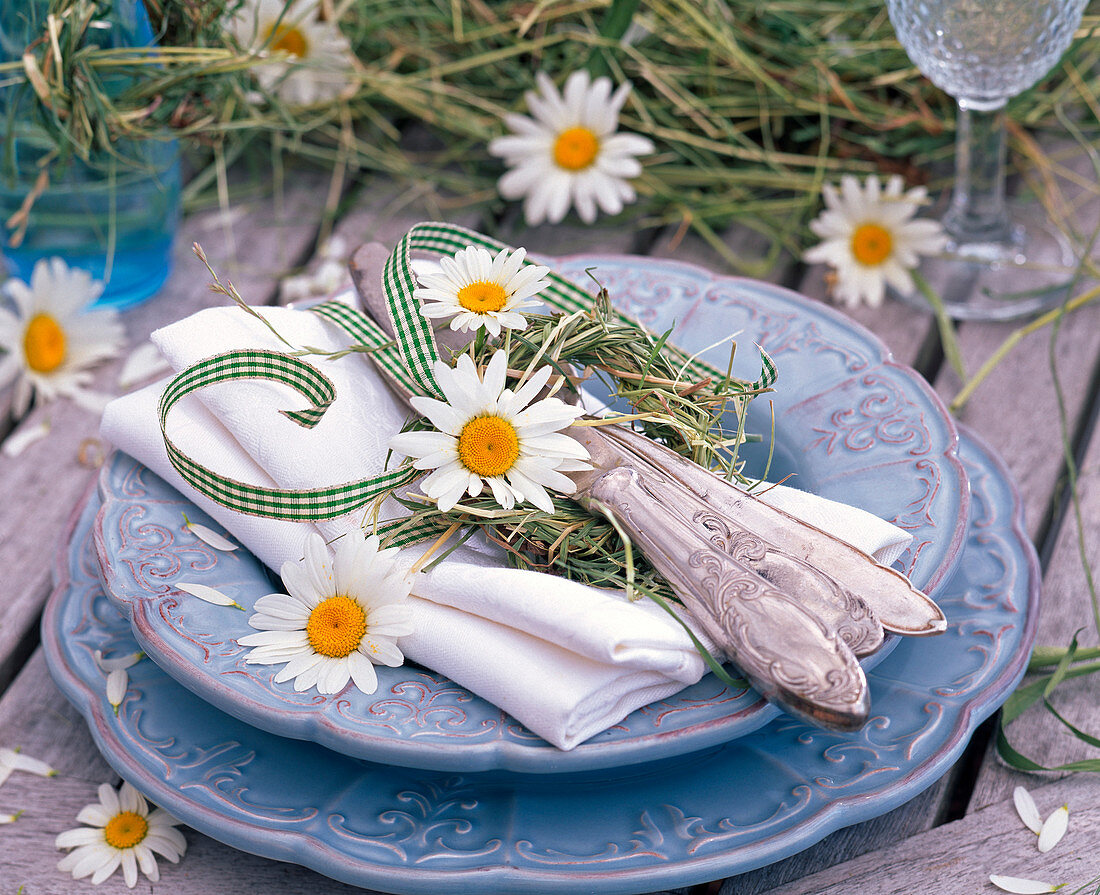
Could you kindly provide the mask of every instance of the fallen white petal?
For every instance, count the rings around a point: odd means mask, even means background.
[[[79,389],[73,391],[71,397],[74,404],[96,415],[101,415],[106,407],[117,395],[89,389]]]
[[[130,668],[143,658],[145,654],[140,651],[122,657],[111,659],[104,659],[100,650],[95,650],[94,653],[95,660],[100,669],[106,673],[110,673],[117,670]]]
[[[1037,806],[1029,792],[1022,786],[1017,786],[1013,793],[1013,798],[1016,809],[1025,826],[1034,833],[1039,834],[1043,826],[1043,822]]]
[[[170,371],[170,366],[153,343],[147,341],[133,350],[125,362],[119,374],[118,387],[125,391],[140,383],[158,376]]]
[[[53,769],[45,762],[29,757],[18,751],[6,748],[0,748],[0,766],[10,771],[22,771],[49,777],[57,775],[57,771]]]
[[[1033,880],[996,875],[991,875],[989,879],[991,883],[1004,891],[1020,895],[1041,895],[1058,891],[1064,884],[1057,885]]]
[[[243,607],[231,598],[214,588],[199,584],[189,583],[177,583],[173,586],[180,590],[215,605],[231,606],[243,611]]]
[[[1038,846],[1039,851],[1045,853],[1052,849],[1065,835],[1068,825],[1068,805],[1063,805],[1049,816],[1043,824],[1039,835]]]
[[[7,824],[14,823],[24,812],[24,810],[20,810],[14,814],[0,814],[0,824]]]
[[[239,548],[234,544],[208,527],[201,524],[191,522],[184,513],[185,527],[201,540],[218,550],[227,551],[233,551]]]
[[[16,457],[32,444],[44,438],[49,434],[51,427],[49,420],[44,420],[36,425],[22,428],[5,440],[2,449],[4,454],[11,457]]]
[[[119,668],[109,673],[107,678],[106,687],[106,693],[109,703],[113,708],[116,715],[118,714],[120,706],[125,696],[126,691],[128,687],[128,674],[125,669]]]

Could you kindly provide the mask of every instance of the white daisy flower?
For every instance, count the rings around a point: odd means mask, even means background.
[[[837,278],[832,294],[849,307],[857,307],[864,299],[871,308],[882,305],[886,283],[905,296],[912,293],[914,285],[910,271],[917,266],[920,256],[936,254],[945,248],[947,238],[940,223],[931,219],[912,220],[928,193],[922,186],[904,193],[901,176],[891,176],[883,194],[878,178],[871,175],[862,189],[855,177],[847,175],[842,178],[840,192],[827,183],[823,189],[826,209],[809,227],[825,241],[804,253],[804,259],[812,263],[825,263],[835,269]]]
[[[527,320],[518,310],[539,304],[531,298],[548,285],[549,267],[524,263],[526,250],[520,247],[511,254],[504,248],[494,258],[485,248],[470,246],[457,252],[453,257],[440,259],[438,272],[418,275],[419,286],[413,297],[425,303],[420,310],[424,318],[435,319],[451,317],[450,330],[469,332],[483,327],[493,336],[499,336],[502,327],[521,329],[527,326]]]
[[[536,76],[538,92],[528,91],[524,97],[533,118],[516,114],[506,115],[505,122],[513,133],[490,141],[489,153],[502,158],[511,169],[497,183],[501,194],[508,199],[524,198],[527,224],[560,223],[572,204],[583,221],[591,224],[597,217],[597,206],[607,214],[618,214],[626,203],[634,202],[636,194],[628,180],[641,174],[642,167],[636,156],[654,152],[652,141],[635,134],[617,132],[619,113],[632,87],[628,81],[612,92],[612,82],[604,76],[592,82],[586,70],[571,73],[561,95],[548,75],[540,71]]]
[[[424,493],[446,513],[467,493],[476,498],[487,482],[497,502],[507,510],[526,500],[545,512],[553,512],[553,503],[545,488],[571,495],[576,486],[563,472],[589,470],[587,449],[563,432],[584,410],[553,397],[531,403],[546,383],[552,371],[548,365],[540,368],[516,391],[506,388],[507,354],[497,350],[481,378],[470,356],[463,354],[454,369],[438,361],[433,372],[447,402],[417,396],[411,404],[438,430],[403,432],[390,439],[390,448],[414,459],[415,468],[435,470],[420,483]]]
[[[262,86],[292,104],[305,105],[333,99],[348,85],[355,60],[348,41],[335,22],[319,20],[320,0],[246,0],[228,24],[240,46],[255,53],[280,57],[254,67],[253,71]]]
[[[249,624],[260,631],[237,640],[241,646],[253,647],[246,657],[247,664],[286,664],[274,679],[279,683],[293,679],[296,692],[316,687],[321,694],[339,693],[350,680],[364,693],[371,694],[378,688],[374,664],[399,667],[405,659],[395,640],[412,632],[411,611],[406,602],[412,584],[407,574],[396,565],[398,549],[380,549],[378,537],[361,538],[350,533],[338,542],[334,559],[321,536],[313,532],[307,540],[304,565],[288,561],[280,571],[288,594],[273,594],[257,599]]]
[[[186,851],[186,842],[182,833],[174,827],[180,822],[159,807],[151,811],[144,797],[125,781],[117,792],[107,783],[98,788],[99,803],[85,806],[77,816],[77,820],[88,825],[60,833],[55,844],[58,849],[74,849],[57,864],[58,870],[71,873],[76,880],[91,875],[91,882],[97,885],[107,879],[121,866],[126,884],[131,889],[138,883],[138,868],[152,882],[159,881],[159,872],[154,854],[159,854],[176,864]]]
[[[30,284],[14,278],[4,283],[4,290],[15,310],[0,307],[0,348],[7,353],[0,355],[0,389],[16,379],[12,411],[19,417],[28,409],[33,393],[46,402],[61,396],[85,402],[91,394],[86,388],[92,379],[90,368],[99,362],[118,355],[124,341],[124,329],[115,310],[108,308],[87,309],[102,293],[103,285],[85,271],[69,267],[61,258],[42,259],[34,266]]]

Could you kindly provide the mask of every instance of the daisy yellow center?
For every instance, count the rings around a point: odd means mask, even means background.
[[[107,844],[117,849],[131,849],[143,841],[147,834],[149,829],[148,821],[138,813],[131,811],[125,811],[115,815],[109,820],[104,829],[104,836]]]
[[[311,611],[306,626],[306,632],[309,643],[315,652],[330,658],[344,658],[358,648],[366,632],[366,613],[356,601],[346,595],[337,595],[324,600]]]
[[[304,58],[308,55],[309,47],[305,37],[301,30],[293,26],[281,25],[268,31],[268,35],[271,40],[270,46],[272,51],[283,52],[295,57]]]
[[[864,223],[855,229],[851,238],[851,248],[854,258],[861,264],[868,266],[878,266],[891,256],[893,248],[893,238],[889,230],[876,223]]]
[[[460,305],[467,310],[477,313],[495,312],[500,310],[506,305],[508,297],[504,288],[500,283],[481,280],[464,286],[457,292],[457,300]]]
[[[30,320],[24,335],[24,353],[28,367],[35,372],[48,373],[55,371],[66,360],[67,340],[64,330],[50,314],[39,313]]]
[[[599,149],[599,141],[596,135],[588,128],[578,126],[566,130],[559,134],[555,142],[553,152],[555,162],[559,167],[572,171],[578,171],[589,167],[596,159]]]
[[[519,456],[519,441],[517,433],[512,424],[503,418],[491,415],[474,418],[465,424],[458,438],[458,452],[460,460],[467,469],[479,476],[490,477],[502,475],[512,468]]]

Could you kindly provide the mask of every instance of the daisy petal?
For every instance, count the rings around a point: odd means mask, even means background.
[[[1017,786],[1012,794],[1016,810],[1026,827],[1037,835],[1041,832],[1043,825],[1042,819],[1036,804],[1028,791],[1022,786]]]
[[[1043,853],[1050,851],[1061,841],[1068,828],[1068,805],[1063,805],[1049,816],[1043,823],[1039,835],[1038,850]]]
[[[177,589],[214,605],[233,607],[239,610],[243,610],[242,606],[230,597],[215,588],[195,583],[175,582],[173,586]]]
[[[1018,895],[1044,895],[1050,893],[1057,892],[1064,884],[1057,885],[1033,880],[999,875],[992,875],[988,878],[992,884],[1004,891]]]
[[[238,545],[234,544],[226,538],[204,525],[191,522],[184,513],[185,528],[192,532],[195,536],[215,549],[228,552],[238,549]]]

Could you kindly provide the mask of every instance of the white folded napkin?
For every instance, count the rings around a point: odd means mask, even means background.
[[[407,657],[440,672],[493,703],[560,748],[568,750],[643,705],[668,696],[701,677],[706,668],[683,629],[650,601],[629,602],[623,593],[593,588],[551,576],[509,568],[499,549],[474,539],[416,580],[413,599],[415,632],[398,642]],[[315,362],[335,383],[338,397],[316,428],[307,431],[277,412],[303,408],[303,398],[284,386],[266,381],[223,382],[179,402],[169,418],[170,436],[188,455],[223,475],[260,485],[302,489],[361,479],[382,471],[389,439],[409,414],[393,397],[368,359],[353,353],[333,362],[319,356]],[[328,539],[361,527],[361,511],[313,525],[245,516],[210,502],[185,484],[168,462],[156,417],[162,382],[114,401],[103,415],[103,437],[155,471],[220,522],[272,569],[303,556],[306,534],[315,529]],[[235,308],[208,309],[155,333],[152,338],[175,371],[216,353],[247,347],[287,350],[285,345],[259,321]],[[788,488],[772,488],[764,498],[890,564],[903,550],[911,536],[866,512]],[[350,339],[335,326],[310,312],[264,307],[263,316],[292,344],[333,352],[345,347]],[[404,510],[392,501],[383,509],[382,519],[400,515]],[[410,561],[424,548],[408,548]]]

